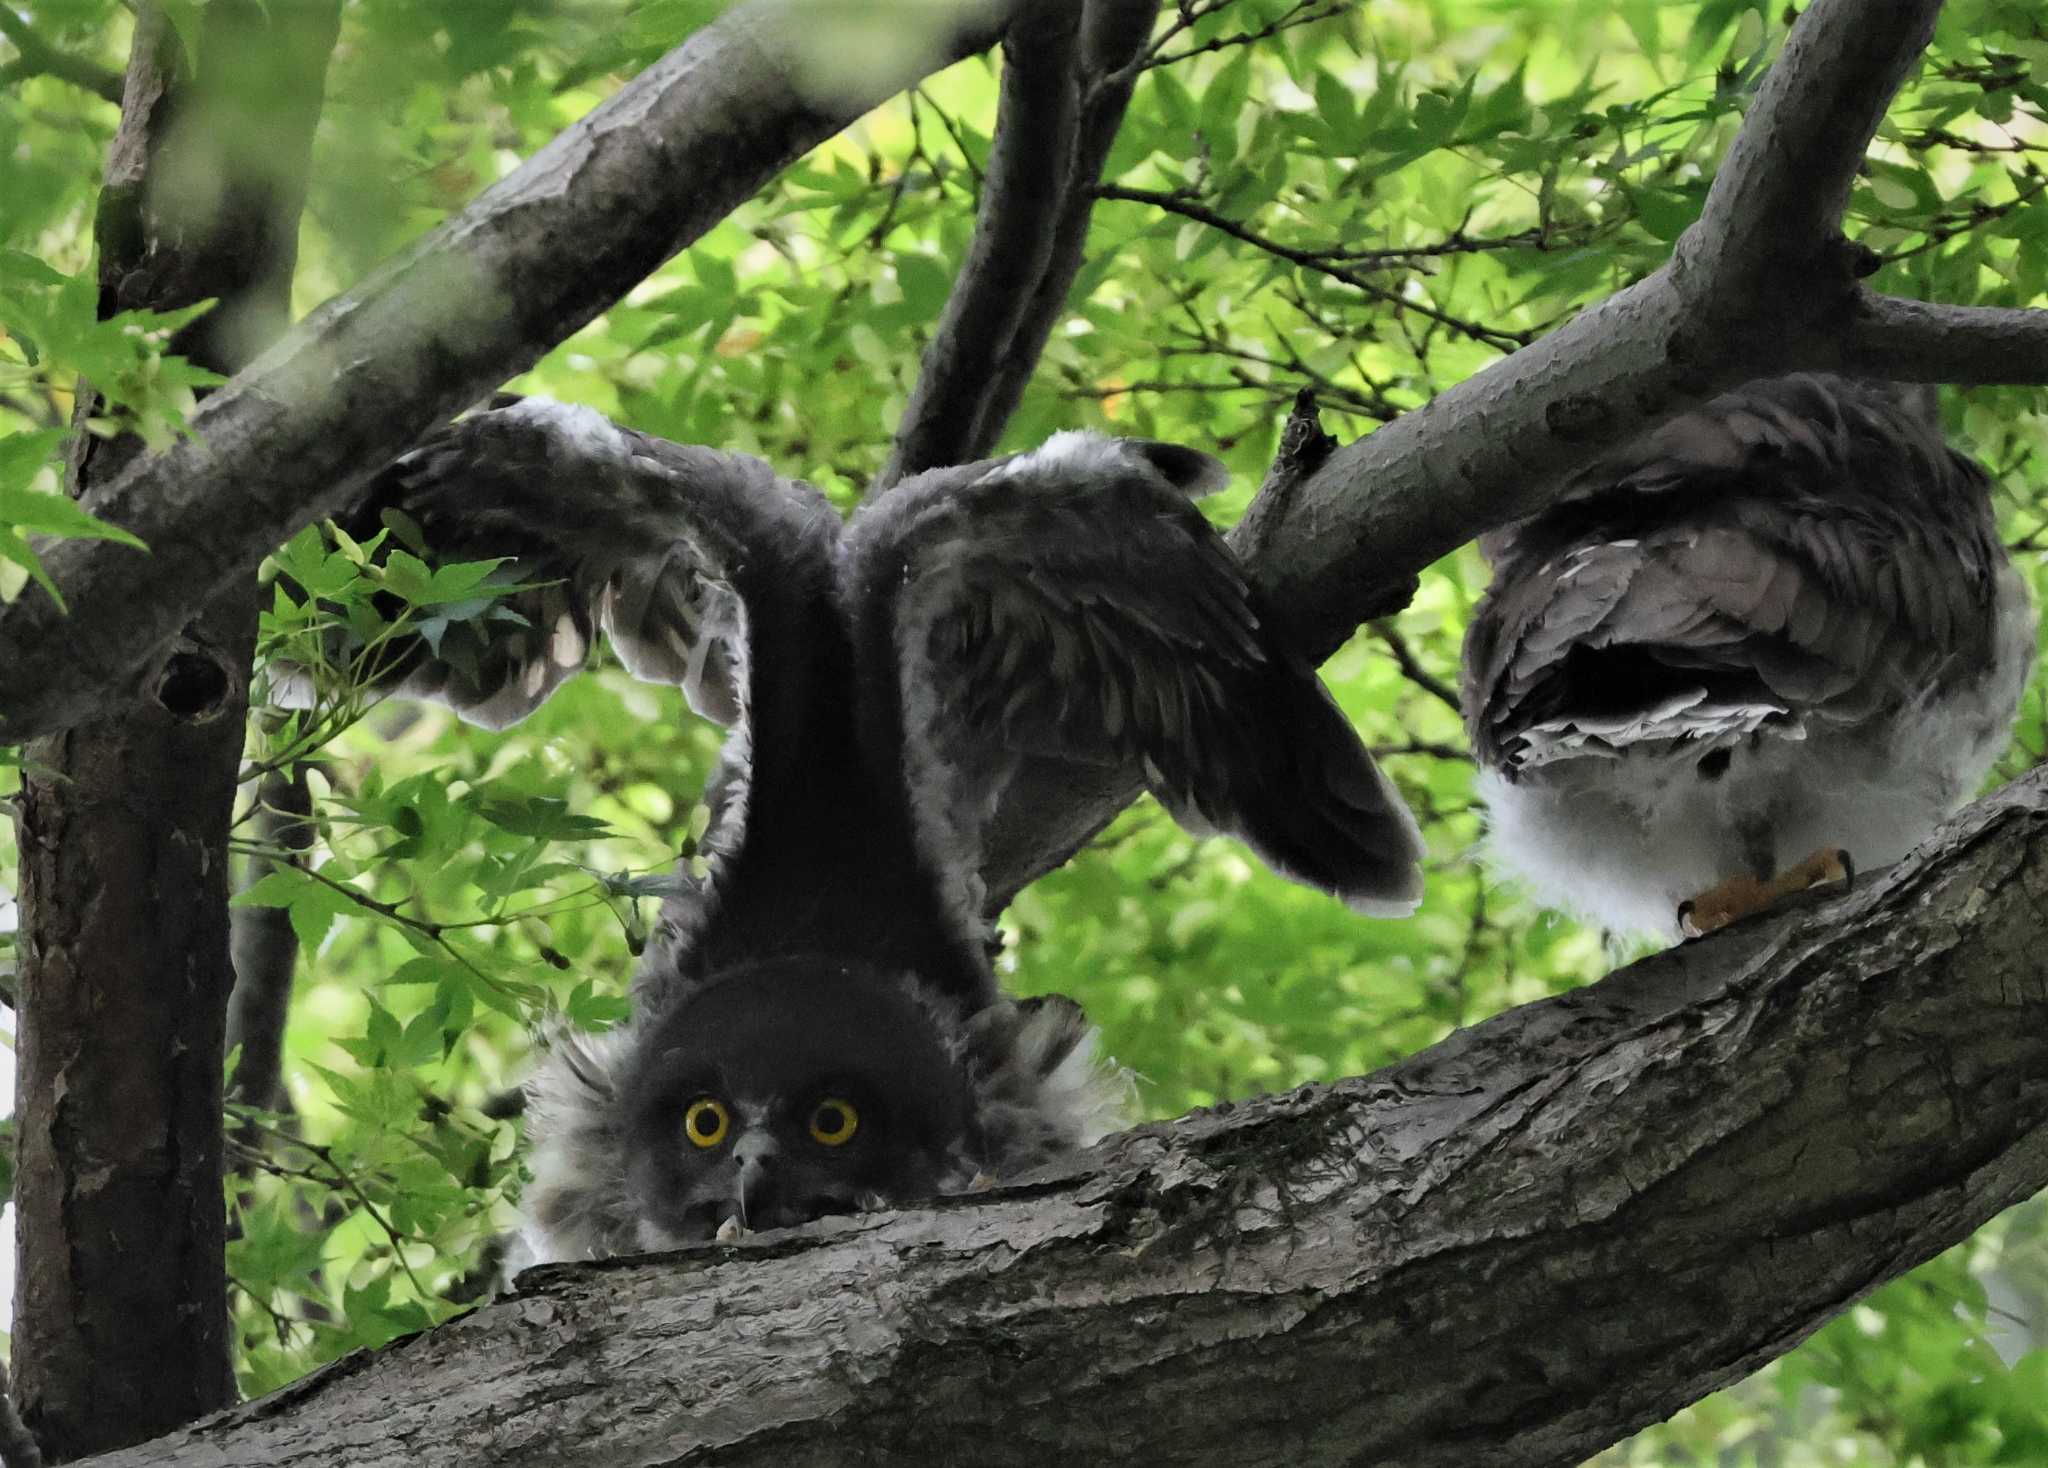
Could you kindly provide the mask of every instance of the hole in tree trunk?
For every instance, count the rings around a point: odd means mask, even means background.
[[[173,717],[196,724],[217,714],[230,692],[230,682],[224,669],[216,659],[197,652],[180,652],[173,655],[165,665],[157,688],[156,699]]]

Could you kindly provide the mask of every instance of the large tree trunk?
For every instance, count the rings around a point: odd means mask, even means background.
[[[22,944],[19,1011],[19,1273],[12,1348],[24,1419],[57,1460],[148,1438],[233,1400],[222,1197],[221,1088],[224,1013],[230,988],[227,835],[236,789],[257,604],[250,584],[221,590],[183,635],[190,648],[145,697],[103,719],[31,746],[21,802]],[[188,77],[174,32],[156,10],[140,19],[97,223],[101,317],[141,306],[167,310],[216,296],[221,302],[171,346],[213,370],[232,372],[284,326],[311,135],[338,20],[338,0],[290,5],[272,23],[252,0],[218,0],[208,7],[197,73]],[[82,392],[72,468],[76,493],[118,472],[140,452],[135,439],[97,440],[81,426],[98,404]],[[210,210],[194,199],[217,189]]]
[[[2048,969],[2040,955],[2041,912],[2048,909],[2048,770],[1967,811],[1924,851],[1845,896],[1752,922],[1639,963],[1586,990],[1507,1013],[1375,1075],[1141,1128],[1048,1172],[987,1194],[660,1257],[534,1270],[516,1296],[384,1352],[348,1357],[290,1389],[102,1465],[332,1465],[403,1468],[719,1463],[720,1467],[969,1462],[988,1468],[1139,1460],[1238,1468],[1373,1464],[1420,1468],[1564,1468],[1776,1356],[1849,1303],[2048,1183]]]

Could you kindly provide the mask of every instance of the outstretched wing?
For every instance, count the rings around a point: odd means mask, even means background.
[[[413,623],[381,645],[373,682],[384,691],[437,699],[488,728],[522,719],[583,666],[594,638],[601,633],[637,677],[680,685],[698,712],[733,727],[711,786],[712,822],[702,844],[714,863],[715,904],[694,884],[667,899],[635,985],[642,994],[679,995],[695,973],[710,916],[765,885],[744,879],[774,855],[741,858],[763,808],[810,797],[816,749],[852,742],[819,671],[843,660],[818,615],[830,606],[839,518],[820,494],[750,458],[682,445],[617,427],[591,410],[531,398],[512,407],[474,414],[436,433],[380,475],[358,517],[367,531],[389,509],[410,517],[437,560],[504,560],[498,571],[514,584],[487,615],[432,628]]]
[[[1754,382],[1681,416],[1588,471],[1560,503],[1487,539],[1497,575],[1468,632],[1464,690],[1468,722],[1482,761],[1512,771],[1561,757],[1608,752],[1645,740],[1688,738],[1705,750],[1769,727],[1853,723],[1954,680],[1975,677],[1991,660],[2004,558],[1995,538],[1983,470],[1949,448],[1916,403],[1884,385],[1798,375]]]
[[[914,813],[949,870],[978,871],[987,821],[1023,755],[1141,768],[1148,786],[1185,825],[1220,829],[1242,838],[1272,867],[1376,915],[1407,914],[1420,898],[1422,844],[1411,816],[1305,662],[1286,645],[1229,550],[1187,499],[1222,475],[1214,460],[1174,446],[1064,432],[1029,455],[928,473],[899,487],[853,523],[841,572],[866,667],[894,669]]]
[[[747,608],[738,580],[743,566],[776,560],[808,540],[828,544],[837,519],[815,490],[781,479],[757,460],[661,440],[616,426],[592,410],[533,397],[509,407],[475,414],[435,433],[380,474],[354,520],[367,533],[392,509],[415,521],[438,560],[504,559],[490,584],[511,587],[481,618],[431,623],[380,648],[374,678],[381,689],[445,702],[473,723],[498,729],[524,718],[583,666],[600,632],[632,673],[645,680],[680,685],[698,712],[729,725],[742,715]]]

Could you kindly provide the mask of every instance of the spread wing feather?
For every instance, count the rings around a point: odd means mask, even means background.
[[[443,701],[473,722],[497,729],[522,719],[583,667],[599,633],[636,677],[681,686],[698,712],[728,725],[741,717],[746,613],[736,576],[766,546],[793,541],[836,519],[821,497],[749,458],[669,442],[618,427],[591,410],[530,398],[516,406],[478,413],[438,431],[380,475],[356,521],[358,530],[373,531],[383,510],[398,509],[418,524],[438,560],[505,559],[492,584],[513,586],[484,617],[395,639],[383,650],[376,680],[382,689]]]
[[[901,486],[853,524],[844,571],[873,641],[891,640],[905,697],[906,739],[922,777],[946,786],[941,798],[914,801],[932,839],[977,870],[984,822],[1024,755],[1142,769],[1147,785],[1182,822],[1238,835],[1273,867],[1375,914],[1408,913],[1419,899],[1421,843],[1412,817],[1309,668],[1291,651],[1223,542],[1186,500],[1212,476],[1213,462],[1138,442],[1062,433],[1038,450],[1009,460],[934,471]]]

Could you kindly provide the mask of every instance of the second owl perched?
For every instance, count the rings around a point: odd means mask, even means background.
[[[1944,443],[1929,392],[1812,374],[1752,382],[1670,422],[1584,472],[1557,503],[1481,542],[1496,572],[1465,641],[1463,699],[1490,818],[1492,855],[1538,897],[1616,929],[1674,936],[1717,926],[1783,886],[1893,862],[1971,795],[2008,736],[2034,651],[2034,618],[2023,586],[1995,532],[1985,471]]]

